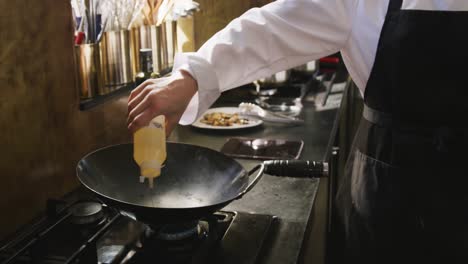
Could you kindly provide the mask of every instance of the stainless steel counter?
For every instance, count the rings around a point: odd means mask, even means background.
[[[316,195],[319,183],[319,179],[302,179],[264,175],[257,185],[241,199],[230,204],[224,209],[229,210],[275,215],[279,218],[278,228],[269,248],[262,257],[264,263],[279,263],[284,264],[297,262],[298,260],[305,233]],[[300,117],[306,121],[305,125],[293,127],[266,123],[262,127],[242,130],[221,131],[203,130],[188,126],[179,126],[172,134],[168,140],[204,146],[219,151],[229,137],[239,136],[246,137],[304,140],[304,148],[300,158],[304,160],[322,160],[326,152],[336,114],[336,109],[319,112],[315,110],[313,103],[304,102],[304,107]],[[238,160],[247,170],[253,168],[260,161]]]

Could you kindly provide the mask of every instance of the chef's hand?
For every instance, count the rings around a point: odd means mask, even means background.
[[[128,117],[127,121],[128,129],[133,133],[142,127],[148,125],[153,118],[163,114],[166,118],[166,136],[170,134],[179,121],[190,101],[197,91],[197,82],[190,74],[184,71],[181,71],[173,76],[169,77],[171,81],[165,85],[161,81],[161,79],[150,79],[139,85],[136,89],[132,91],[128,101]]]

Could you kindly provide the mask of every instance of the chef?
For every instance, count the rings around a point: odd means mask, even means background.
[[[340,186],[337,202],[346,237],[346,260],[357,263],[468,263],[468,171],[464,167],[467,155],[463,152],[468,144],[468,86],[465,81],[468,70],[468,0],[279,0],[263,7],[251,9],[215,35],[196,52],[177,54],[172,77],[148,80],[133,91],[128,102],[128,128],[133,131],[146,124],[155,116],[164,114],[168,120],[168,133],[178,124],[189,125],[208,108],[225,91],[292,67],[335,53],[340,51],[350,74],[364,97],[365,105],[362,118],[346,168],[346,176]]]

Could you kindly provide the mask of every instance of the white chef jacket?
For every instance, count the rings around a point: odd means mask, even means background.
[[[212,105],[222,92],[273,74],[340,51],[351,76],[363,94],[374,62],[380,34],[388,8],[389,0],[278,0],[263,7],[252,9],[233,21],[204,44],[197,52],[176,54],[173,71],[186,70],[198,81],[198,91],[183,114],[180,124],[186,125],[191,123]],[[402,9],[458,11],[468,10],[468,0],[404,0]]]

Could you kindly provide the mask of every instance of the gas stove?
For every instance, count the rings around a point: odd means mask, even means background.
[[[194,222],[151,226],[137,221],[133,215],[105,205],[83,190],[79,190],[61,200],[50,200],[43,216],[33,221],[2,243],[0,250],[0,263],[103,263],[126,263],[130,264],[145,263],[197,264],[202,263],[261,263],[262,252],[267,249],[277,226],[278,219],[274,216],[231,211],[221,211]]]

